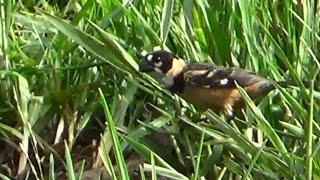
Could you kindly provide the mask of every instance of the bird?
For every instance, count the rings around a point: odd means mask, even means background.
[[[141,62],[139,65],[139,71],[142,73],[148,73],[154,77],[163,84],[165,88],[178,95],[201,110],[205,110],[210,109],[216,112],[222,112],[230,117],[234,117],[234,111],[245,107],[245,103],[243,100],[241,95],[238,90],[237,85],[243,88],[249,96],[253,100],[261,96],[267,95],[271,91],[275,89],[275,85],[269,80],[260,76],[253,72],[239,68],[218,66],[208,63],[204,63],[187,61],[166,50],[157,50],[148,53],[142,57]],[[292,81],[278,81],[277,84],[282,87],[287,87],[297,85]]]

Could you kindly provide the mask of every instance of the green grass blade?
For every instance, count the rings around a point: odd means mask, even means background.
[[[68,37],[75,41],[80,45],[88,50],[100,58],[104,60],[120,70],[127,72],[127,66],[116,59],[114,59],[113,55],[108,51],[108,47],[103,44],[103,43],[92,36],[86,33],[75,28],[75,27],[68,23],[60,19],[45,12],[38,10],[44,18],[45,20],[49,22]]]
[[[50,180],[55,180],[55,168],[54,163],[55,165],[54,160],[53,154],[50,154],[49,159],[49,177],[48,175],[49,179]]]
[[[117,180],[118,179],[116,175],[116,171],[114,167],[113,168],[111,160],[109,156],[109,155],[103,152],[102,148],[99,147],[98,151],[104,165],[104,166],[112,179],[115,180]]]
[[[76,180],[76,177],[75,172],[73,166],[73,162],[71,157],[71,153],[68,147],[68,145],[66,141],[64,142],[65,148],[65,155],[66,167],[68,179],[72,180]]]
[[[281,139],[276,133],[269,123],[265,118],[259,109],[257,108],[243,88],[237,85],[237,87],[241,95],[244,99],[249,108],[251,109],[253,113],[256,118],[258,125],[258,126],[266,135],[272,143],[277,149],[285,158],[288,164],[289,164],[290,160],[290,157],[288,156],[288,152],[285,146],[281,140]]]
[[[201,158],[203,149],[203,144],[204,146],[203,142],[204,142],[205,133],[206,132],[202,131],[200,142],[198,150],[196,165],[194,175],[194,179],[200,179],[201,174],[198,174],[201,172],[200,169]]]
[[[169,171],[170,171],[170,175],[165,175],[166,173],[164,175],[168,177],[172,176],[176,178],[173,179],[188,179],[187,177],[177,171],[169,164],[156,154],[150,149],[144,145],[132,138],[127,136],[122,137],[124,138],[133,149],[145,159],[151,159],[152,154],[155,158],[156,156],[156,164],[159,163],[166,169]],[[149,167],[151,168],[148,168],[151,172],[153,167]],[[155,166],[154,168],[157,169]],[[159,172],[157,170],[155,171]]]
[[[104,97],[104,95],[100,88],[99,90],[100,98],[104,111],[106,117],[106,121],[109,132],[110,130],[111,137],[113,144],[115,156],[116,161],[119,168],[120,177],[122,177],[119,179],[129,179],[128,169],[127,169],[125,161],[123,156],[121,147],[117,133],[113,119],[106,101]]]
[[[170,29],[170,22],[172,14],[174,2],[174,0],[164,0],[164,5],[162,10],[162,14],[160,28],[160,37],[162,41],[162,45],[164,45],[166,41],[168,34],[168,33]]]

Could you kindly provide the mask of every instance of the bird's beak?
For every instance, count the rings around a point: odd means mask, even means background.
[[[139,66],[139,71],[142,72],[150,72],[154,70],[154,68],[150,63],[146,61],[142,61],[140,65]]]

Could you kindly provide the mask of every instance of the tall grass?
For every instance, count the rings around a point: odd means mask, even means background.
[[[127,1],[110,0],[106,1],[30,1],[0,0],[0,77],[0,109],[1,157],[0,178],[17,177],[42,179],[94,177],[108,176],[114,179],[140,178],[153,179],[164,177],[175,179],[224,179],[231,178],[254,179],[316,179],[320,177],[319,134],[319,70],[319,1],[257,1],[231,0],[221,1],[193,0],[175,1],[171,0]],[[240,88],[247,107],[240,116],[229,122],[212,111],[200,112],[163,88],[151,78],[138,72],[139,54],[143,50],[152,51],[155,46],[168,49],[187,60],[205,61],[219,65],[246,68],[275,81],[288,79],[296,81],[299,87],[290,89],[279,88],[254,104]],[[202,114],[209,120],[197,122]],[[310,81],[310,87],[303,86],[305,80]]]

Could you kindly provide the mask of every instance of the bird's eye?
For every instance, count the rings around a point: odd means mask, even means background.
[[[162,62],[160,57],[156,58],[154,62],[155,66],[159,67],[162,66]]]
[[[155,63],[159,63],[161,61],[161,57],[159,56],[157,57],[152,57],[152,61]]]

